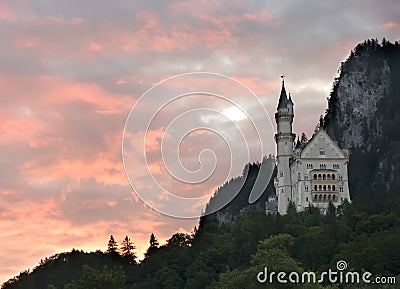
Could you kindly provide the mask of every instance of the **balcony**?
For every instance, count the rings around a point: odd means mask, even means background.
[[[334,203],[339,202],[339,193],[336,191],[312,191],[312,201],[315,203],[327,203],[331,202]]]

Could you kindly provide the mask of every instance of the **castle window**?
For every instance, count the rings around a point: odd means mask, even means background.
[[[306,197],[306,202],[308,202],[308,197]]]
[[[320,149],[319,152],[320,157],[321,156],[325,156],[325,150],[324,149]]]
[[[320,181],[321,178],[321,174],[318,174],[318,178]]]
[[[315,181],[317,179],[317,175],[315,174],[313,176]]]
[[[331,198],[331,194],[328,195],[328,200],[332,199]]]
[[[330,180],[331,179],[331,175],[329,174],[327,174],[327,179]]]
[[[319,195],[319,200],[322,200],[322,194]]]
[[[341,192],[343,192],[343,187],[341,185],[339,188],[340,193]]]
[[[281,170],[280,175],[282,178],[283,176],[283,172]]]
[[[307,166],[305,166],[309,169],[312,169],[313,167],[313,165],[311,164],[307,164]]]
[[[332,197],[333,201],[335,201],[336,197],[334,194]]]
[[[308,175],[304,175],[304,180],[308,180]]]
[[[317,185],[315,185],[314,190],[317,191],[318,189]]]
[[[339,175],[339,180],[342,181],[343,179],[342,175]]]
[[[335,180],[335,176],[336,175],[332,174],[332,180]]]
[[[324,191],[326,191],[326,185],[324,185],[323,188]]]
[[[332,186],[328,185],[328,191],[331,191],[331,187]]]
[[[332,187],[333,192],[334,191],[335,191],[336,188],[334,184]]]
[[[323,174],[323,180],[326,180],[326,174]]]
[[[319,190],[322,191],[322,185],[319,185]]]
[[[308,192],[309,187],[306,185],[305,187],[305,191]]]

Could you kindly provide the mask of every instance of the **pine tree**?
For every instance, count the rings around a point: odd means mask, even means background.
[[[127,235],[124,240],[123,240],[121,244],[121,249],[120,247],[122,257],[128,260],[130,264],[131,263],[136,263],[136,260],[135,260],[137,257],[134,251],[135,249],[135,247],[133,243]]]
[[[303,145],[307,144],[308,140],[305,133],[303,132],[302,132],[300,141],[302,145]]]
[[[150,236],[150,247],[157,248],[158,248],[159,244],[159,243],[154,234],[152,233]]]
[[[146,253],[145,254],[146,259],[148,257],[152,254],[157,250],[159,246],[159,242],[158,241],[153,233],[151,233],[149,242],[150,244],[149,248],[148,248]]]
[[[108,242],[108,247],[107,252],[110,253],[117,253],[118,246],[117,243],[114,238],[112,234]]]

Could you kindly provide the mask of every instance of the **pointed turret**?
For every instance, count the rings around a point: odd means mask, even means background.
[[[286,92],[284,84],[284,80],[282,76],[282,85],[281,92],[279,100],[277,109],[287,108],[287,105],[288,101]]]
[[[291,104],[293,107],[294,104],[291,97],[291,95],[289,92],[289,97],[288,104]]]
[[[294,106],[291,96],[290,92],[289,94],[289,98],[287,104],[287,106],[289,114],[293,114],[294,113],[293,110],[293,106]]]
[[[282,76],[282,87],[279,99],[277,111],[275,114],[275,118],[277,125],[277,132],[275,135],[275,139],[277,146],[277,169],[278,175],[274,182],[278,201],[278,212],[281,214],[286,214],[287,208],[289,203],[292,199],[292,195],[290,173],[290,160],[293,156],[293,147],[295,138],[295,134],[292,133],[292,125],[294,116],[292,99],[287,97],[283,76]]]

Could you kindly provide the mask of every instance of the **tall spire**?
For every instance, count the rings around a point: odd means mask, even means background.
[[[287,107],[287,103],[288,101],[286,92],[284,84],[284,75],[281,76],[282,80],[282,87],[280,96],[278,105],[278,109],[282,108],[286,108]]]

